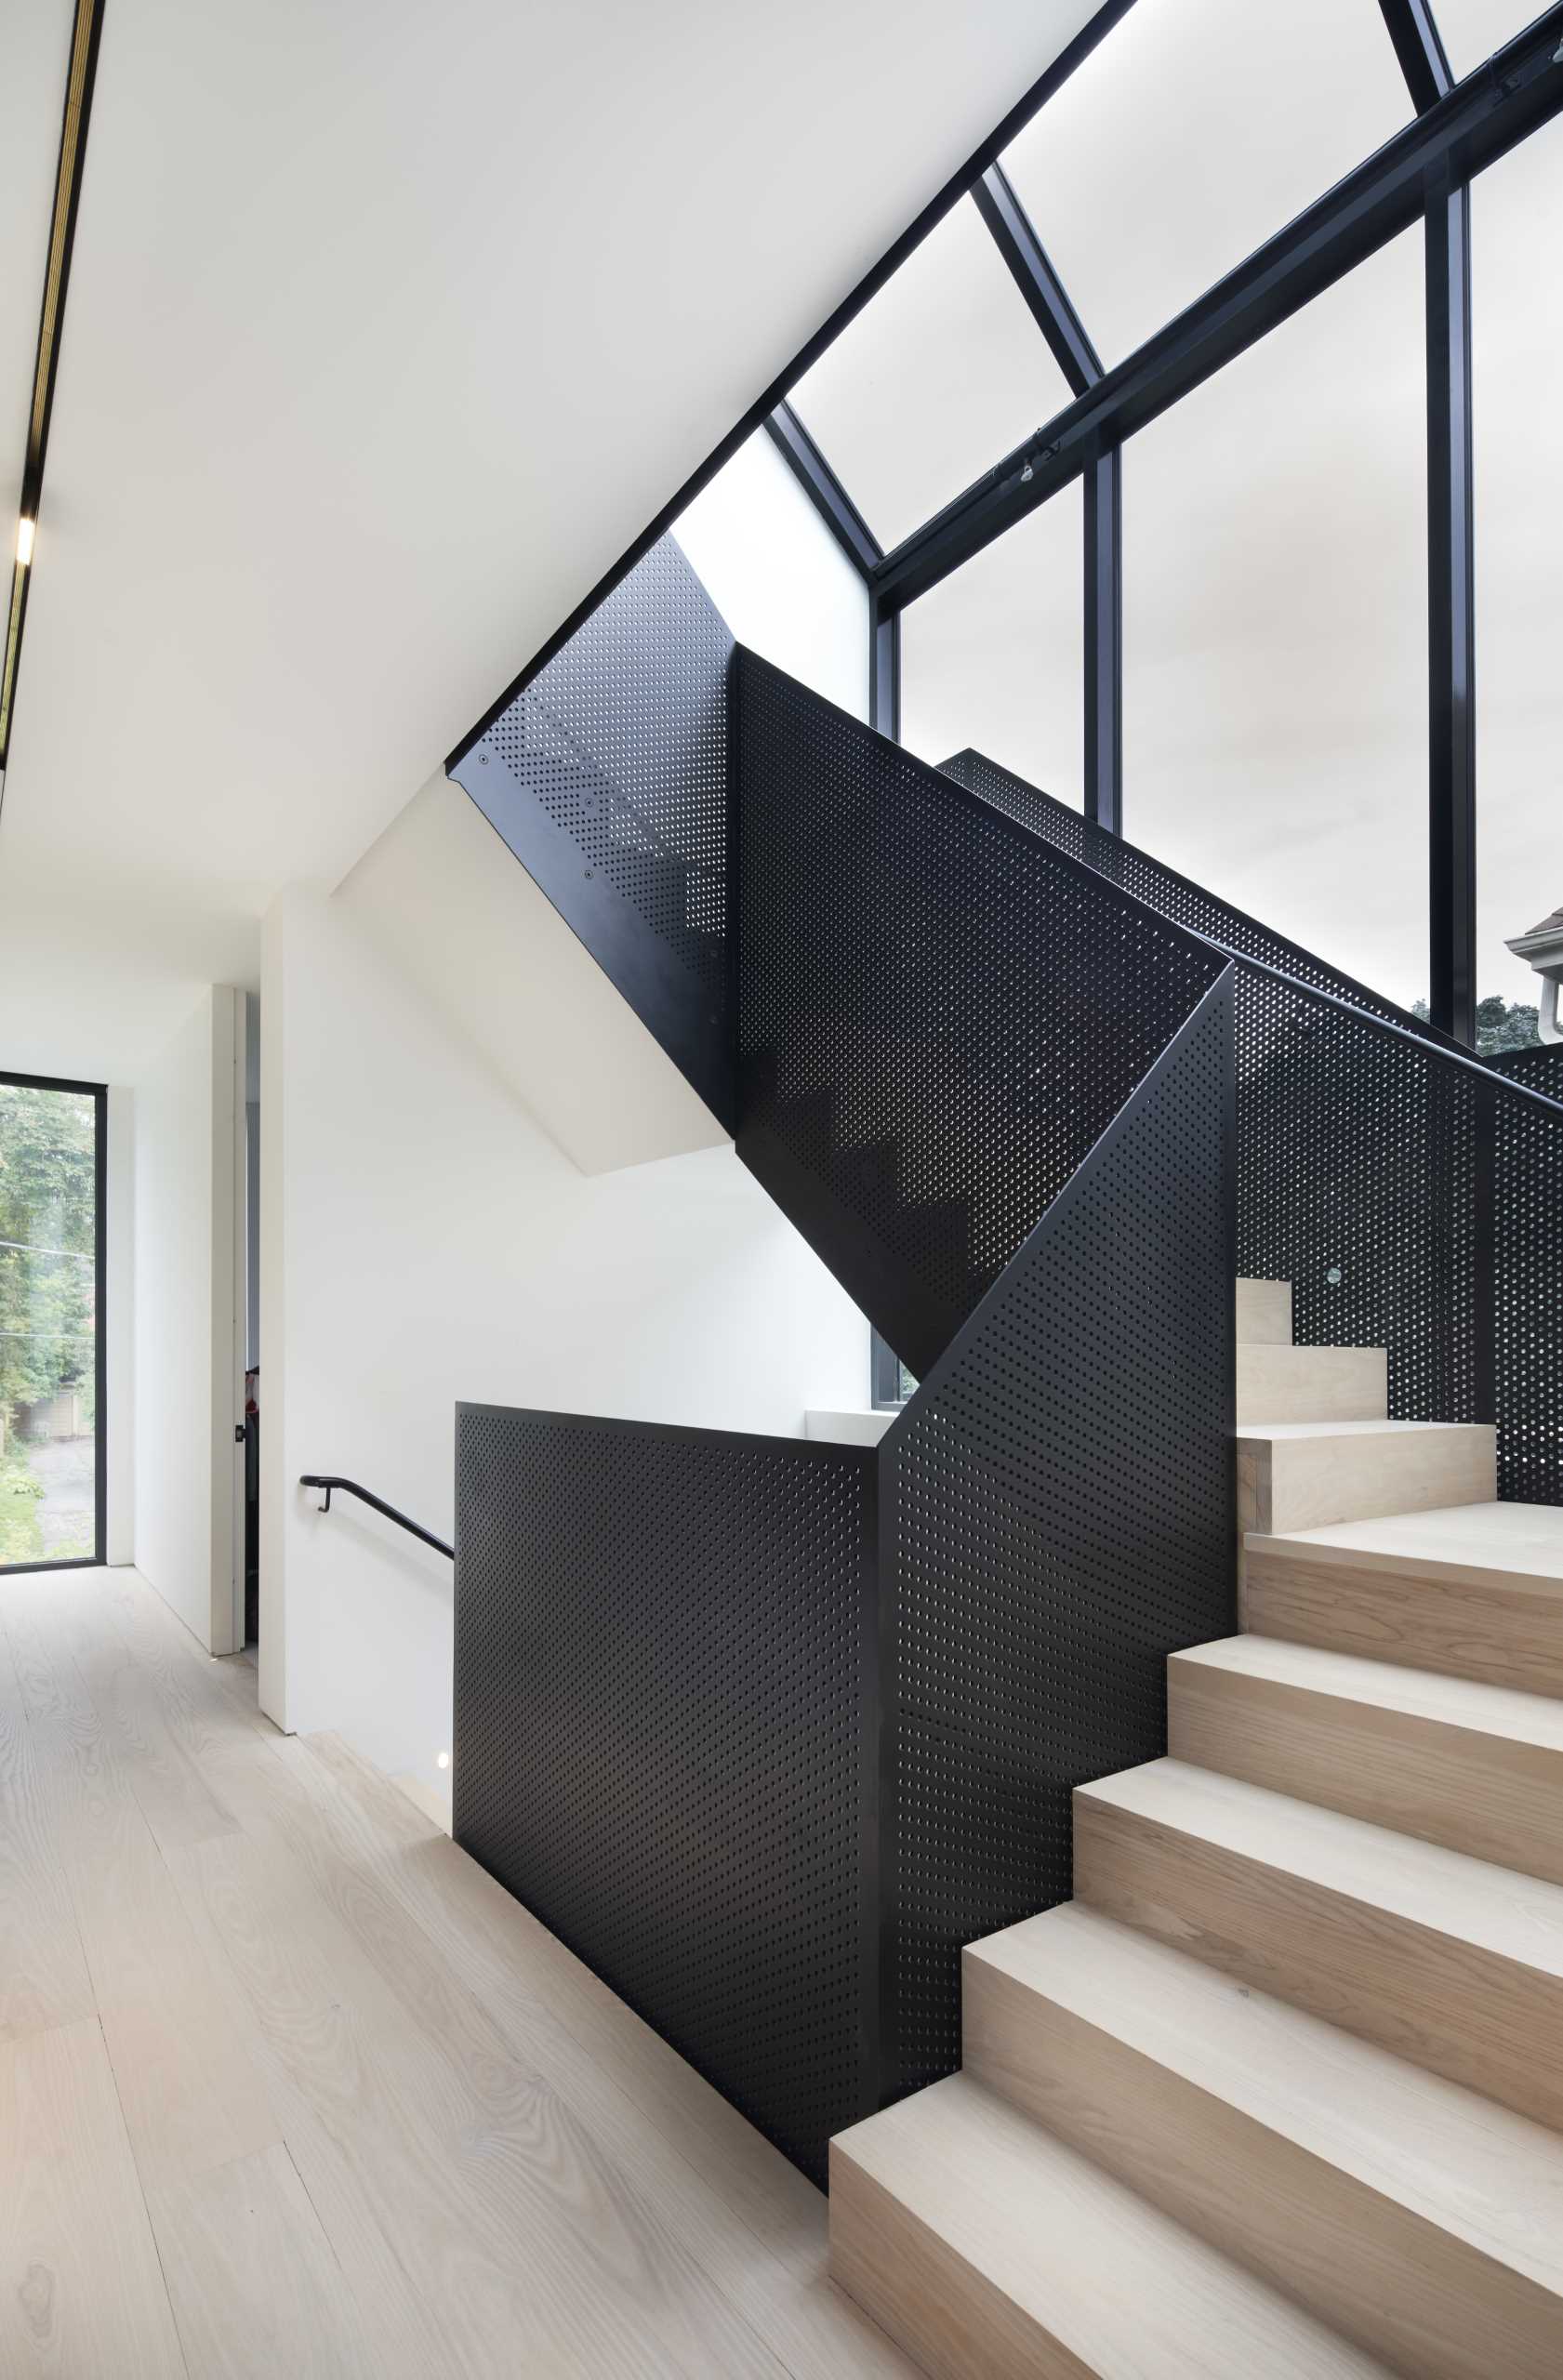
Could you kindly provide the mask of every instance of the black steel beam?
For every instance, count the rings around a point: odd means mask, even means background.
[[[1473,1047],[1477,1037],[1476,766],[1470,192],[1464,182],[1430,196],[1426,222],[1428,548],[1430,744],[1430,1019],[1457,1040]]]
[[[1426,111],[1452,87],[1454,80],[1428,0],[1380,0],[1380,7],[1413,103],[1419,113]]]
[[[995,163],[974,187],[973,198],[1009,270],[1073,392],[1079,396],[1102,378],[1104,367],[1002,165]]]
[[[1105,830],[1118,836],[1122,834],[1122,607],[1121,450],[1115,445],[1096,459],[1084,474],[1084,763],[1086,815]]]
[[[767,416],[764,427],[841,549],[865,578],[883,557],[883,549],[806,427],[785,399]]]
[[[880,734],[895,742],[900,740],[900,708],[901,645],[899,612],[881,610],[870,592],[870,664],[869,724]]]
[[[1098,453],[1126,439],[1424,215],[1430,188],[1463,183],[1563,109],[1563,6],[1553,6],[1530,29],[1454,88],[1276,236],[890,553],[874,574],[881,600],[899,608],[934,586],[1086,469]]]

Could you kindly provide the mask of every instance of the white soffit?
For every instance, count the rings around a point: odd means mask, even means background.
[[[32,1061],[128,1073],[165,1026],[171,985],[254,978],[256,919],[286,880],[338,881],[479,714],[1093,13],[1089,0],[802,0],[787,10],[734,9],[724,0],[594,1],[517,11],[494,0],[341,0],[331,9],[284,0],[256,12],[145,0],[106,10],[0,841],[0,1064],[31,1035]],[[47,220],[59,93],[47,102],[48,166],[13,233],[42,272],[25,214]],[[69,12],[48,0],[35,31],[61,80]]]

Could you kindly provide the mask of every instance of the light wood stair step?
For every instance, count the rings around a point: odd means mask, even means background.
[[[1563,1701],[1280,1639],[1247,1634],[1173,1655],[1169,1664],[1169,1750],[1173,1757],[1563,1885]]]
[[[1292,1295],[1291,1283],[1241,1277],[1237,1282],[1236,1313],[1236,1337],[1238,1343],[1291,1344],[1292,1336]]]
[[[1236,1415],[1238,1422],[1300,1422],[1379,1421],[1388,1417],[1387,1356],[1384,1349],[1238,1342],[1236,1351]]]
[[[1170,1758],[1078,1789],[1074,1798],[1075,1895],[1097,1910],[1187,1950],[1255,1988],[1267,1990],[1535,2119],[1563,2129],[1563,1888]]]
[[[1245,1543],[1246,1623],[1259,1633],[1542,1695],[1563,1696],[1563,1509],[1490,1502],[1292,1530],[1254,1531]]]
[[[1369,2350],[1428,2380],[1552,2380],[1563,2364],[1563,2137],[1078,1904],[1027,1921],[965,1950],[962,1979],[965,2071]]]
[[[1295,1532],[1364,1518],[1492,1501],[1496,1494],[1496,1432],[1489,1424],[1442,1424],[1382,1420],[1371,1422],[1249,1422],[1238,1430],[1238,1502],[1240,1532]]]
[[[830,2235],[832,2277],[937,2380],[1383,2380],[1384,2368],[965,2075],[955,2075],[852,2128],[831,2144]]]
[[[453,1808],[451,1795],[415,1772],[404,1771],[392,1774],[389,1779],[420,1812],[449,1836],[453,1831]]]

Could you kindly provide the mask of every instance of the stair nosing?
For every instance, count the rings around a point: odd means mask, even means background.
[[[956,2121],[982,2118],[1001,2123],[1010,2143],[1033,2142],[1053,2188],[1071,2173],[1095,2196],[1082,2219],[1105,2229],[1102,2203],[1131,2209],[1141,2229],[1129,2253],[1185,2255],[1193,2272],[1206,2284],[1219,2274],[1272,2320],[1292,2327],[1298,2344],[1329,2341],[1341,2372],[1387,2377],[1384,2365],[1285,2294],[1033,2119],[975,2077],[958,2071],[836,2135],[831,2156],[850,2162],[865,2178],[894,2202],[906,2217],[936,2239],[945,2250],[1071,2357],[1095,2351],[1082,2333],[1080,2302],[1050,2301],[1033,2255],[1025,2295],[1003,2268],[1007,2256],[1013,2264],[1021,2221],[1013,2204],[989,2194],[980,2204],[986,2226],[979,2230],[969,2221],[951,2228],[946,2209],[929,2204],[931,2186],[922,2175],[896,2172],[895,2132],[932,2103],[943,2120],[953,2104],[960,2112]],[[891,2145],[881,2152],[864,2145],[864,2134]],[[1076,2191],[1070,2198],[1078,2220],[1084,2199]],[[1135,2374],[1151,2368],[1137,2359]]]
[[[1474,1738],[1490,1738],[1563,1754],[1563,1699],[1375,1659],[1358,1653],[1267,1634],[1261,1630],[1181,1650],[1169,1657],[1169,1673],[1198,1671],[1250,1679],[1363,1709],[1376,1709]],[[1223,1655],[1247,1646],[1265,1648],[1254,1663]],[[1344,1667],[1345,1674],[1310,1680],[1309,1672]],[[1544,1713],[1554,1732],[1551,1736],[1535,1726]],[[1517,1723],[1506,1729],[1490,1723],[1502,1718]]]
[[[1538,2218],[1518,2237],[1482,2224],[1470,2197],[1459,2195],[1459,2142],[1425,2146],[1414,2140],[1419,2119],[1466,2129],[1483,2159],[1511,2162],[1528,2152],[1537,2168],[1533,2186],[1563,2199],[1563,2139],[1532,2120],[1262,1990],[1245,1985],[1181,1950],[1081,1904],[1068,1903],[968,1948],[966,1959],[984,1964],[1161,2070],[1495,2264],[1557,2294],[1563,2319],[1563,2222],[1548,2233]],[[1026,1970],[1024,1952],[1046,1929],[1053,1938],[1089,1945],[1076,1969],[1089,1968],[1092,1959],[1137,1961],[1146,1973],[1115,1992],[1110,1980],[1077,1974],[1041,1977]],[[1159,1972],[1188,1991],[1208,1993],[1223,2021],[1208,2029],[1165,2014],[1172,1996],[1155,1997],[1150,1980]],[[1284,2056],[1270,2043],[1265,2070],[1233,2054],[1233,2018],[1265,2025],[1280,2037]],[[1397,2135],[1359,2113],[1364,2100],[1348,2097],[1352,2069],[1396,2097]],[[1317,2074],[1298,2082],[1310,2048],[1348,2070],[1330,2075],[1321,2092]],[[1396,2171],[1396,2156],[1415,2159],[1414,2175]],[[1320,2113],[1328,2106],[1336,2126],[1332,2139]],[[1550,2239],[1554,2243],[1551,2264],[1537,2250]]]
[[[1168,1757],[1075,1789],[1076,1802],[1110,1810],[1192,1839],[1201,1840],[1281,1877],[1289,1875],[1353,1903],[1563,1984],[1563,1887],[1281,1792]],[[1275,1830],[1293,1828],[1295,1850],[1321,1837],[1347,1854],[1355,1848],[1385,1863],[1379,1890],[1369,1891],[1360,1878],[1344,1882],[1325,1859],[1286,1858],[1278,1842],[1261,1849],[1179,1813],[1163,1811],[1145,1804],[1146,1779],[1159,1777],[1180,1794],[1188,1791],[1185,1779],[1204,1778],[1212,1808],[1250,1809]],[[1556,1932],[1549,1961],[1503,1937],[1507,1929],[1491,1922],[1503,1908],[1528,1903],[1550,1919]],[[1440,1878],[1451,1893],[1432,1907],[1414,1905],[1404,1887],[1418,1878]],[[1458,1907],[1462,1884],[1466,1899],[1477,1895],[1490,1922],[1484,1932],[1450,1919],[1450,1905]]]

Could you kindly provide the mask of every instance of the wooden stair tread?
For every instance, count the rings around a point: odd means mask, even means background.
[[[1288,1533],[1354,1522],[1366,1515],[1397,1514],[1492,1501],[1496,1493],[1496,1434],[1491,1424],[1441,1424],[1397,1421],[1239,1421],[1236,1426],[1238,1523],[1246,1539],[1255,1532]]]
[[[832,2266],[838,2280],[944,2380],[981,2371],[987,2380],[1099,2375],[1099,2380],[1383,2380],[1384,2369],[965,2075],[956,2074],[854,2127],[832,2143]]]
[[[1538,2124],[1263,1991],[1244,1987],[1189,1955],[1076,1904],[1066,1904],[970,1948],[966,1958],[999,1969],[1304,2150],[1563,2298],[1563,2138]]]
[[[1387,1355],[1383,1348],[1304,1345],[1238,1341],[1236,1350],[1236,1411],[1239,1425],[1249,1419],[1310,1421],[1375,1420],[1387,1417]]]
[[[1291,1344],[1292,1338],[1292,1294],[1291,1283],[1242,1276],[1238,1280],[1235,1311],[1237,1342],[1262,1344]]]
[[[1439,1936],[1515,1963],[1549,1978],[1563,1978],[1563,1888],[1325,1808],[1167,1758],[1076,1790],[1076,1801],[1107,1805],[1179,1834],[1201,1838],[1242,1858],[1305,1880],[1370,1909],[1384,1911]]]
[[[1481,1575],[1522,1590],[1528,1584],[1563,1589],[1563,1509],[1489,1501],[1328,1525],[1271,1535],[1250,1533],[1248,1544],[1280,1555],[1326,1550],[1344,1564],[1366,1567],[1411,1567],[1457,1580]]]
[[[1518,1745],[1563,1753],[1563,1699],[1373,1659],[1343,1651],[1258,1634],[1242,1634],[1173,1654],[1170,1666],[1217,1669],[1294,1689],[1372,1707]]]
[[[1378,1418],[1373,1419],[1291,1421],[1257,1421],[1238,1422],[1235,1434],[1239,1440],[1252,1439],[1264,1442],[1340,1436],[1356,1437],[1370,1435],[1445,1435],[1488,1429],[1490,1425],[1469,1423],[1441,1423]]]
[[[392,1773],[389,1781],[447,1836],[453,1832],[452,1804],[450,1796],[413,1771]]]

